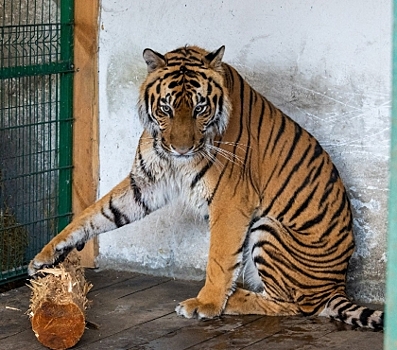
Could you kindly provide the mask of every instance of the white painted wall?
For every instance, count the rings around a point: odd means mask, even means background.
[[[99,61],[100,79],[100,195],[102,196],[127,175],[130,169],[141,130],[136,111],[136,103],[139,87],[146,73],[142,52],[146,46],[163,53],[187,44],[195,44],[211,50],[226,44],[225,61],[235,66],[251,84],[318,138],[323,147],[330,153],[342,176],[349,191],[354,211],[357,246],[349,275],[350,292],[358,299],[369,301],[382,301],[384,297],[387,202],[387,175],[388,171],[391,49],[391,2],[387,0],[275,0],[271,1],[249,0],[154,1],[102,0]],[[205,224],[188,213],[181,216],[181,207],[175,206],[152,214],[142,221],[101,236],[99,264],[103,267],[117,267],[192,278],[203,277],[206,263],[208,236]]]

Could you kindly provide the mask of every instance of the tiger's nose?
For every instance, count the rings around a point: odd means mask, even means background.
[[[170,147],[172,154],[177,155],[187,155],[192,152],[192,151],[194,147],[192,146],[178,146],[170,145]]]

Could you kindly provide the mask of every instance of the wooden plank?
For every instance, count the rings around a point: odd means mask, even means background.
[[[17,288],[4,293],[0,294],[0,347],[2,350],[21,349],[44,349],[44,347],[37,341],[31,328],[31,325],[27,315],[25,314],[29,306],[30,289],[25,286],[23,287]]]
[[[36,350],[43,350],[48,349],[41,345],[36,338],[30,326],[30,322],[28,320],[29,324],[29,328],[18,334],[14,336],[6,338],[1,340],[0,347],[3,350],[18,350],[23,349]]]
[[[74,61],[75,65],[74,86],[73,113],[75,120],[73,128],[73,179],[72,194],[73,212],[76,216],[97,199],[98,172],[99,168],[98,137],[98,61],[97,57],[98,47],[98,22],[99,0],[92,0],[88,1],[75,1],[75,11],[74,18],[75,22]],[[98,243],[96,239],[89,241],[81,253],[82,265],[88,267],[96,267],[95,259],[98,254]]]
[[[264,338],[245,348],[248,350],[262,349],[271,350],[284,350],[319,349],[324,348],[331,349],[332,344],[339,346],[343,345],[345,350],[348,343],[354,345],[353,337],[350,341],[351,334],[358,334],[371,333],[371,338],[376,339],[372,345],[376,344],[380,345],[380,341],[379,334],[371,331],[352,331],[353,327],[348,325],[325,318],[316,317],[307,319],[303,318],[299,324],[285,324],[282,330],[270,336]],[[366,348],[356,347],[351,348],[362,349],[377,349],[376,347]],[[335,340],[335,342],[330,342],[330,340]]]
[[[306,350],[317,350],[322,348],[326,348],[328,350],[344,350],[348,349],[371,350],[383,350],[383,333],[378,332],[366,331],[348,330],[350,331],[335,332],[328,334],[321,338],[316,339],[309,342],[299,349]]]
[[[103,338],[95,342],[88,344],[83,344],[82,348],[89,350],[127,349],[141,345],[157,338],[165,336],[183,327],[188,327],[193,323],[198,321],[194,320],[189,320],[179,317],[172,311],[170,314],[157,318],[148,322],[143,323]]]
[[[118,283],[112,283],[112,284],[102,288],[95,289],[95,286],[89,293],[87,297],[95,303],[107,303],[114,300],[118,300],[127,297],[131,295],[154,287],[159,285],[170,281],[170,277],[156,277],[145,275],[138,275],[126,280],[122,281]],[[99,309],[97,310],[92,306],[93,311],[100,311]]]
[[[25,330],[27,326],[30,327],[30,324],[25,313],[29,306],[29,302],[30,292],[29,288],[25,286],[0,294],[0,341],[2,342],[4,338],[7,338],[20,333]]]
[[[93,288],[91,290],[91,294],[96,291],[128,280],[137,277],[142,276],[142,274],[127,271],[105,270],[90,269],[86,269],[85,272],[86,279],[93,284]]]
[[[87,277],[94,281],[95,286],[89,296],[93,301],[92,307],[88,311],[88,320],[99,325],[99,329],[87,329],[75,349],[93,350],[124,349],[243,349],[304,350],[326,349],[337,350],[347,349],[356,350],[381,350],[383,343],[383,334],[359,329],[353,331],[351,326],[324,318],[246,316],[226,316],[206,321],[190,320],[177,316],[174,310],[177,303],[187,298],[195,296],[202,286],[202,282],[181,281],[126,272],[114,271],[87,271]],[[24,314],[28,307],[30,290],[25,286],[0,295],[0,348],[5,350],[18,349],[44,349],[34,336],[28,317]]]
[[[239,349],[253,344],[265,338],[267,338],[280,332],[286,328],[298,325],[304,321],[304,319],[300,317],[280,317],[262,316],[252,320],[252,322],[246,322],[228,332],[217,337],[202,342],[190,348],[195,350],[202,349]]]
[[[197,347],[204,349],[212,349],[212,346],[208,347],[206,343],[207,339],[209,345],[220,345],[222,349],[230,349],[224,343],[216,341],[223,335],[227,335],[239,328],[244,328],[246,324],[251,323],[262,316],[250,315],[248,316],[227,316],[210,320],[195,320],[187,326],[179,329],[162,337],[153,340],[132,348],[135,349],[149,349],[153,350],[172,349],[188,349],[195,348],[194,346],[198,344],[203,344],[203,347]]]
[[[194,283],[184,281],[166,280],[162,277],[142,276],[100,290],[97,294],[93,293],[93,304],[87,313],[87,320],[99,325],[99,330],[93,330],[90,329],[86,331],[76,349],[88,349],[89,344],[95,344],[91,349],[96,349],[96,346],[106,338],[113,336],[117,336],[123,331],[129,329],[129,331],[134,337],[134,330],[137,326],[174,313],[177,302],[185,299],[191,295],[197,293],[201,285]]]

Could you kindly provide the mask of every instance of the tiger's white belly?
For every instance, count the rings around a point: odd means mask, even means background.
[[[243,268],[241,274],[242,279],[244,284],[244,287],[252,291],[265,294],[265,287],[261,278],[259,275],[258,270],[253,260],[252,249],[257,239],[255,233],[251,233],[249,239],[249,240],[244,249],[243,256]]]

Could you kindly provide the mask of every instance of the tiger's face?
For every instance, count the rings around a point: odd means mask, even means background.
[[[212,142],[215,136],[223,134],[228,123],[230,108],[227,91],[224,87],[224,80],[221,60],[224,52],[224,46],[214,52],[210,53],[195,47],[184,47],[163,55],[148,49],[144,51],[143,55],[148,67],[148,76],[141,88],[140,99],[138,104],[140,118],[144,127],[153,137],[155,151],[172,158],[184,159],[195,157],[204,157],[211,152]]]

